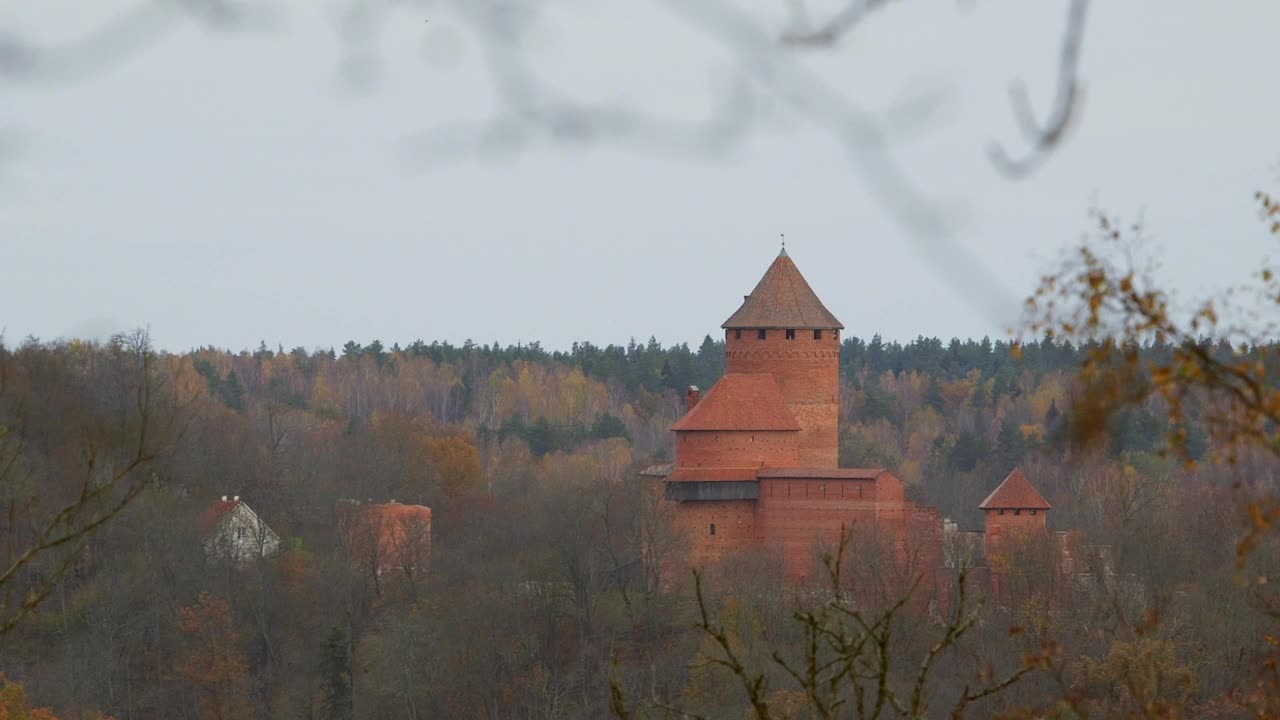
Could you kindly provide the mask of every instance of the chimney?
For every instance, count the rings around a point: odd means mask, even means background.
[[[221,496],[221,501],[225,502],[228,500],[228,496],[224,495]]]
[[[700,400],[701,396],[701,390],[695,385],[690,385],[686,392],[686,412],[693,410]]]

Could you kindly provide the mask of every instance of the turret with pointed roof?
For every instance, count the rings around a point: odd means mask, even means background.
[[[745,297],[741,307],[721,326],[726,329],[780,328],[787,329],[843,329],[843,325],[821,302],[789,256],[784,248],[773,262],[752,292]]]
[[[1047,513],[1052,507],[1016,466],[993,492],[979,506],[984,514],[985,543],[988,555],[998,550],[1004,538],[1012,534],[1025,534],[1045,531],[1047,526]]]
[[[1028,480],[1019,468],[1015,467],[1003,481],[978,507],[983,510],[1048,510],[1052,507]]]

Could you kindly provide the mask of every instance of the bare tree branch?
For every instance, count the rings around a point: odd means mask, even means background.
[[[832,45],[873,12],[888,4],[891,0],[853,0],[816,29],[812,27],[804,0],[793,0],[787,4],[791,9],[794,23],[793,28],[783,33],[781,39],[784,44],[800,47],[817,47],[824,48]]]
[[[0,78],[40,85],[72,84],[90,79],[110,70],[143,52],[179,27],[184,18],[193,18],[207,26],[224,29],[262,23],[268,17],[260,5],[251,11],[247,5],[231,0],[143,0],[118,13],[80,38],[60,46],[36,46],[14,32],[0,32]]]
[[[1046,120],[1042,123],[1037,120],[1031,105],[1026,84],[1022,81],[1016,81],[1009,87],[1010,100],[1015,119],[1030,148],[1023,157],[1015,157],[1000,144],[992,142],[988,149],[991,160],[1000,171],[1013,178],[1022,178],[1034,171],[1063,140],[1079,113],[1083,102],[1083,92],[1078,73],[1080,51],[1083,40],[1088,0],[1070,0],[1067,22],[1062,38],[1056,89],[1053,105]]]
[[[15,440],[0,445],[0,485],[11,498],[6,524],[10,533],[5,542],[7,554],[0,576],[0,635],[13,628],[49,595],[94,534],[124,511],[151,484],[138,476],[186,430],[183,417],[190,405],[166,394],[166,399],[175,401],[163,421],[158,422],[159,402],[156,393],[167,384],[154,367],[154,356],[146,332],[141,331],[114,339],[113,352],[120,352],[118,372],[126,372],[126,366],[134,363],[137,376],[132,402],[137,424],[128,440],[130,453],[119,466],[102,475],[97,440],[87,428],[78,493],[41,521],[28,541],[14,535],[16,523],[15,502],[21,482],[13,477],[26,445],[25,412],[20,398],[6,410],[19,420]],[[14,601],[11,596],[19,581],[48,556],[57,554],[63,552],[53,571],[40,577],[26,595]],[[44,477],[42,487],[52,492],[54,481]],[[0,365],[7,365],[7,357],[0,357]],[[14,429],[6,426],[6,434]]]

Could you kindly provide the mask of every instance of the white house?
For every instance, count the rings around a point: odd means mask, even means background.
[[[234,562],[240,563],[272,555],[280,548],[280,538],[259,516],[236,496],[229,498],[223,495],[220,501],[216,501],[201,515],[199,524],[206,553],[211,559],[229,559]]]

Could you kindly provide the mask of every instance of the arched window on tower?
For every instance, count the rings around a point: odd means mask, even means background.
[[[766,329],[758,329],[758,340],[766,340]]]
[[[787,329],[785,336],[787,340],[794,340],[796,336],[795,329]]]
[[[822,334],[822,329],[814,329],[813,334],[814,340],[821,340]]]

